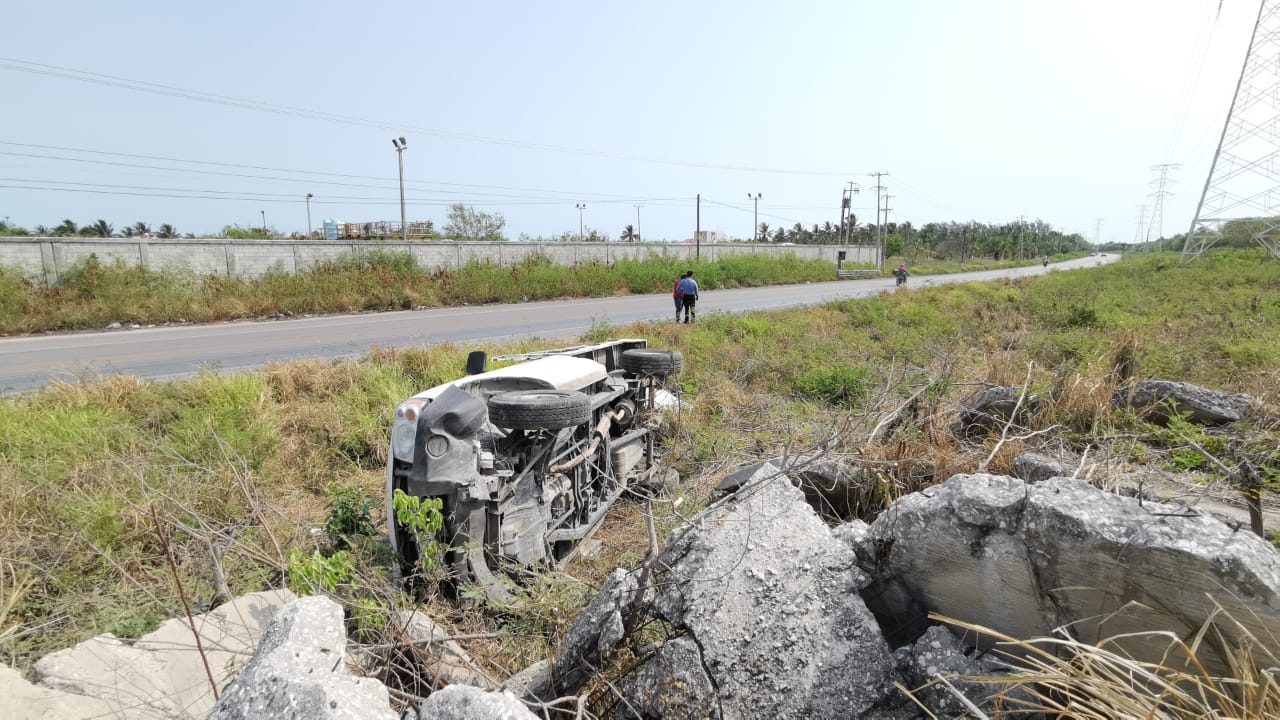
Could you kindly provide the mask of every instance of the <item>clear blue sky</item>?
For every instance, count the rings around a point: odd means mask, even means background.
[[[1260,0],[1212,0],[980,0],[657,2],[216,2],[9,0],[0,57],[0,216],[29,227],[104,218],[115,225],[173,223],[181,232],[214,233],[226,224],[267,224],[284,233],[306,229],[305,193],[313,193],[312,221],[399,219],[396,156],[390,138],[404,135],[409,218],[444,221],[447,204],[461,202],[506,216],[508,236],[550,236],[578,229],[580,202],[586,225],[616,236],[638,217],[645,239],[684,239],[694,233],[694,194],[702,193],[702,228],[745,238],[753,231],[751,193],[762,193],[759,219],[772,225],[837,221],[843,183],[861,184],[854,208],[861,220],[874,218],[873,171],[884,170],[892,221],[1042,219],[1092,239],[1099,218],[1102,241],[1133,241],[1156,163],[1181,163],[1163,214],[1165,235],[1183,232],[1191,220],[1227,108]],[[297,109],[297,114],[262,111],[263,103]],[[141,155],[224,165],[145,159]]]

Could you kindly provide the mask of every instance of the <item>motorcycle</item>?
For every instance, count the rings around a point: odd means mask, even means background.
[[[907,282],[907,276],[904,272],[900,274],[895,274],[896,280],[895,286],[904,286]]]

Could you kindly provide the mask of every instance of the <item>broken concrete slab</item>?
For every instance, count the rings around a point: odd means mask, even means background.
[[[208,715],[206,720],[246,720],[270,717],[300,717],[341,720],[393,720],[398,716],[391,710],[387,689],[377,679],[352,677],[345,668],[347,641],[341,606],[327,597],[309,596],[290,602],[273,620],[248,666],[232,683]]]
[[[1025,426],[1040,402],[1034,397],[1025,397],[1019,402],[1021,392],[1020,388],[996,387],[983,392],[980,396],[965,403],[960,415],[957,428],[958,433],[964,438],[976,438],[999,428],[1012,420],[1015,426]]]
[[[422,720],[538,720],[539,716],[535,714],[510,692],[490,691],[466,685],[452,685],[431,694],[416,712],[416,717]]]
[[[1233,620],[1258,638],[1280,638],[1280,555],[1265,541],[1246,531],[1237,531],[1212,518],[1171,505],[1147,503],[1103,492],[1085,483],[1060,477],[1029,485],[1012,477],[959,474],[941,485],[903,497],[874,522],[863,546],[863,565],[876,579],[863,593],[897,645],[911,641],[927,628],[929,612],[992,628],[1022,639],[1051,635],[1056,628],[1067,628],[1079,640],[1093,644],[1104,637],[1161,630],[1187,638],[1224,608]],[[1168,641],[1165,637],[1135,636],[1122,645],[1139,659],[1159,660]],[[1215,623],[1227,639],[1240,636],[1232,622]],[[1220,657],[1206,656],[1200,660],[1222,668]]]
[[[577,694],[596,672],[612,660],[618,646],[625,637],[627,627],[640,611],[643,598],[638,583],[638,573],[615,569],[589,604],[572,623],[556,656],[547,663],[538,663],[511,679],[505,686],[526,699],[545,702],[564,696]]]
[[[106,634],[85,641],[73,647],[47,655],[36,662],[33,673],[41,687],[103,700],[120,716],[143,718],[201,716],[214,705],[213,690],[188,619],[168,619],[156,630],[132,642]],[[248,662],[272,616],[295,596],[286,590],[248,594],[194,619],[215,684],[220,686],[236,675]]]
[[[734,492],[754,476],[766,464],[773,466],[775,472],[785,474],[804,494],[807,502],[823,518],[833,522],[847,521],[858,518],[871,510],[872,500],[877,483],[862,470],[826,457],[803,455],[776,457],[763,463],[747,465],[726,476],[717,486],[717,491],[724,494]]]
[[[680,636],[666,642],[651,660],[639,669],[628,682],[624,690],[624,699],[618,705],[617,720],[656,720],[664,718],[678,718],[695,717],[715,720],[736,715],[725,715],[721,710],[716,687],[703,663],[701,650],[693,639],[687,636]]]
[[[1030,483],[1039,482],[1054,477],[1072,477],[1074,473],[1072,469],[1057,459],[1044,454],[1028,451],[1019,455],[1014,459],[1012,467],[1013,476]]]
[[[1241,421],[1254,401],[1248,394],[1229,394],[1187,383],[1157,380],[1149,380],[1136,383],[1131,387],[1119,389],[1114,393],[1112,403],[1115,409],[1132,408],[1145,418],[1160,424],[1166,423],[1175,415],[1186,415],[1194,422],[1205,424],[1222,424]]]
[[[0,697],[4,706],[0,714],[6,720],[81,720],[85,718],[112,716],[119,709],[105,700],[39,686],[28,681],[17,670],[0,663]]]
[[[671,536],[659,562],[654,614],[684,632],[692,645],[677,646],[682,654],[693,650],[715,692],[714,705],[706,710],[728,717],[757,718],[856,716],[882,701],[892,692],[892,659],[881,632],[857,592],[868,580],[855,566],[853,549],[834,537],[789,478],[767,463],[739,492],[710,506]],[[642,689],[670,687],[661,673],[654,672]],[[660,654],[657,663],[680,668],[695,667]],[[626,700],[638,706],[646,703],[642,692]]]

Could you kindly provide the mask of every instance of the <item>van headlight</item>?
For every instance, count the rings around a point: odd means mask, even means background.
[[[414,446],[416,435],[418,418],[426,404],[426,400],[415,398],[401,403],[396,410],[391,439],[391,450],[395,458],[402,461],[412,463],[414,456]]]

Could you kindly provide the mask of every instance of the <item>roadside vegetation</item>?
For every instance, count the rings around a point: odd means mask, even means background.
[[[100,329],[111,323],[162,324],[365,311],[392,310],[568,298],[669,292],[674,279],[692,267],[705,287],[733,288],[834,279],[833,263],[785,256],[747,255],[723,258],[717,262],[690,262],[660,255],[644,260],[620,260],[612,265],[594,262],[568,267],[556,264],[545,255],[531,255],[513,267],[473,262],[453,271],[423,269],[406,253],[372,252],[358,257],[347,255],[299,273],[273,272],[257,279],[239,279],[174,270],[156,271],[120,263],[106,264],[92,257],[67,273],[60,287],[47,288],[10,270],[0,269],[0,334],[18,334],[52,330]]]
[[[387,609],[419,602],[476,638],[467,647],[499,677],[546,656],[603,577],[616,566],[637,566],[648,549],[645,500],[621,502],[597,536],[602,550],[523,586],[520,603],[499,613],[448,603],[432,592],[411,598],[389,581],[382,494],[388,429],[398,401],[459,374],[469,347],[379,349],[360,361],[287,363],[225,377],[211,374],[164,384],[120,376],[83,384],[58,383],[35,393],[0,400],[0,658],[19,667],[101,631],[134,638],[182,611],[170,558],[196,611],[226,596],[288,583],[298,592],[327,591],[346,602],[356,636],[374,636]],[[1220,253],[1182,269],[1173,255],[1142,255],[1107,266],[1009,281],[900,290],[819,307],[742,315],[705,313],[696,324],[655,323],[593,328],[584,340],[632,336],[684,352],[686,369],[677,382],[689,406],[662,426],[668,461],[685,479],[678,491],[651,501],[660,536],[705,505],[718,478],[739,465],[786,453],[821,451],[862,462],[882,480],[862,501],[868,518],[894,498],[966,471],[1006,472],[1018,451],[1049,440],[1102,465],[1094,480],[1127,463],[1199,469],[1205,482],[1224,475],[1212,460],[1249,459],[1270,486],[1280,479],[1280,431],[1271,419],[1247,423],[1231,443],[1186,425],[1172,432],[1110,409],[1111,392],[1129,379],[1173,379],[1258,397],[1269,419],[1280,415],[1280,265],[1249,249]],[[475,266],[429,282],[388,258],[370,266],[330,271],[345,282],[367,277],[360,292],[387,292],[389,303],[490,302],[530,293],[666,291],[684,264],[630,263],[559,271],[537,261],[512,270]],[[1037,422],[1053,435],[961,444],[950,429],[961,402],[994,385],[1020,387],[1049,400]],[[744,285],[831,271],[798,261],[745,260],[695,268],[703,282]],[[261,283],[298,283],[298,296],[320,303],[319,275]],[[128,269],[100,267],[86,273],[123,292]],[[235,307],[229,296],[207,295],[210,279],[197,284],[203,305]],[[107,303],[99,291],[94,312],[133,306],[135,295]],[[527,351],[543,345],[533,340],[487,349],[493,354]],[[174,284],[158,295],[188,302],[190,291]],[[246,316],[282,310],[241,300]],[[14,317],[6,292],[0,284],[0,317]],[[87,327],[107,318],[82,309]]]

